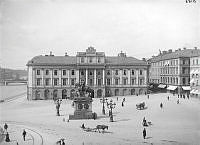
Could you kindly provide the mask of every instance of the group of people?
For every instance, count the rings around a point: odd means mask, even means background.
[[[6,132],[6,134],[5,138],[6,136],[5,140],[6,142],[10,142],[10,140],[8,130],[8,126],[6,122],[4,125],[4,132]],[[22,134],[24,142],[26,140],[26,136],[27,134],[24,128]],[[17,143],[18,145],[18,142]]]
[[[62,138],[55,143],[58,145],[65,145],[65,141],[64,140],[66,139]]]
[[[151,122],[147,122],[147,121],[144,116],[142,123],[143,126],[145,127],[149,127],[148,126],[153,124]],[[143,131],[143,138],[146,139],[146,133],[147,135],[146,130],[144,127]]]
[[[186,96],[189,100],[189,94],[185,95],[186,94],[178,94],[178,99],[179,97],[182,98],[186,99]]]

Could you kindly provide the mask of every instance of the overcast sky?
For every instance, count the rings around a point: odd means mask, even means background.
[[[188,4],[183,0],[98,0],[0,0],[0,9],[1,41],[0,45],[1,49],[0,63],[2,67],[21,69],[26,69],[26,62],[35,56],[49,54],[50,50],[55,55],[62,55],[66,52],[70,55],[75,56],[77,51],[85,51],[88,46],[94,46],[97,51],[104,52],[108,56],[116,56],[121,50],[127,53],[128,56],[132,56],[140,59],[144,57],[148,58],[159,53],[159,49],[163,50],[183,48],[184,47],[192,47],[196,46],[200,49],[200,1],[196,0],[197,3]]]

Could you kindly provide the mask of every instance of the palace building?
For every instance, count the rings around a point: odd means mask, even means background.
[[[129,57],[124,53],[119,53],[118,56],[105,56],[105,52],[98,52],[92,47],[88,47],[85,52],[77,52],[77,56],[69,56],[66,54],[63,56],[55,56],[51,54],[43,56],[41,55],[33,58],[27,63],[28,69],[28,81],[27,94],[28,100],[46,99],[59,98],[73,98],[73,94],[75,83],[84,81],[86,85],[93,89],[93,97],[112,96],[134,95],[147,94],[147,83],[148,79],[147,76],[148,67],[147,62],[143,60],[139,60],[133,57]]]

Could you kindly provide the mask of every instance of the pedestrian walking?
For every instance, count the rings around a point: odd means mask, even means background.
[[[163,106],[162,101],[160,104],[160,107],[162,110]]]
[[[117,96],[117,100],[118,102],[118,98]]]
[[[125,102],[125,98],[123,98],[123,102]]]
[[[4,129],[7,133],[8,126],[5,122]]]
[[[61,139],[61,143],[62,141],[61,145],[65,145],[64,139]]]
[[[177,101],[177,104],[179,104],[179,98]]]
[[[149,95],[147,95],[148,100],[149,99]]]
[[[124,101],[122,101],[122,107],[124,107]]]
[[[143,132],[143,137],[145,140],[146,136],[146,129],[144,127]]]
[[[187,94],[187,98],[189,99],[189,94]]]
[[[147,123],[147,122],[146,120],[144,116],[143,121],[143,126],[148,126]]]
[[[22,135],[23,135],[23,139],[25,142],[26,133],[25,129],[24,128]]]
[[[82,129],[86,129],[85,128],[84,122],[81,127]]]
[[[10,140],[8,132],[6,134],[6,139],[5,140],[6,142],[10,142]]]
[[[169,101],[169,96],[167,98]]]

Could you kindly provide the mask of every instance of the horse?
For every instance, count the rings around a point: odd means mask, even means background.
[[[106,125],[97,125],[96,128],[100,133],[100,130],[101,128],[103,133],[106,128],[108,131],[108,126]]]

